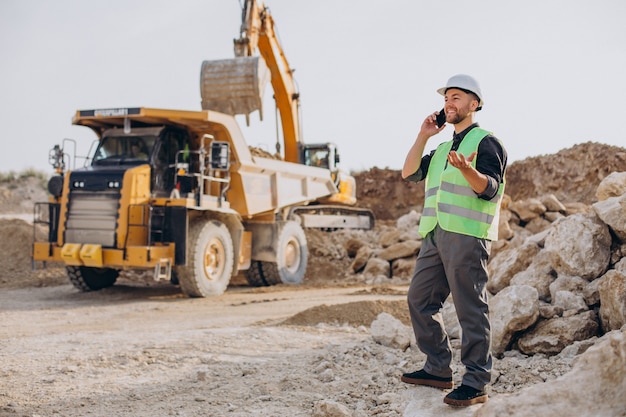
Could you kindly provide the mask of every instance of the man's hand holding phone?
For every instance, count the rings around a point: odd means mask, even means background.
[[[424,121],[421,128],[421,133],[424,133],[428,138],[438,133],[445,128],[446,118],[445,112],[442,108],[439,112],[434,112],[427,117]]]

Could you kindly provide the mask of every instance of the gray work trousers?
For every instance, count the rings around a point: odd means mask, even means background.
[[[441,310],[445,300],[451,293],[462,332],[461,349],[461,361],[465,367],[462,383],[477,389],[482,389],[490,382],[492,363],[488,297],[486,286],[488,278],[486,267],[491,247],[490,241],[443,230],[438,226],[425,238],[416,262],[407,298],[413,328],[419,349],[428,357],[423,370],[433,375],[441,377],[452,377],[451,363],[452,355],[448,336],[444,328]]]

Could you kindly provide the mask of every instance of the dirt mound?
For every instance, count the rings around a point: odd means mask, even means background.
[[[280,155],[274,154],[267,151],[261,148],[255,147],[250,146],[249,149],[252,155],[255,156],[271,159],[279,160],[281,159]]]
[[[6,238],[0,240],[0,262],[3,266],[3,273],[0,277],[0,282],[3,286],[12,282],[21,281],[30,275],[31,263],[31,250],[30,246],[33,236],[33,227],[27,223],[21,220],[16,220],[0,219],[0,234]]]
[[[514,201],[549,194],[553,194],[563,203],[577,202],[591,204],[597,201],[596,190],[601,181],[611,173],[626,171],[626,149],[592,142],[588,142],[562,150],[555,154],[534,157],[513,163],[507,170],[507,183],[506,192]]]
[[[33,229],[32,225],[22,220],[16,219],[0,219],[0,236],[4,237],[0,242],[0,263],[2,266],[2,271],[0,274],[0,287],[5,287],[10,288],[36,286],[53,285],[57,285],[61,282],[52,278],[59,275],[59,266],[42,270],[32,271],[31,255],[34,230],[37,232],[37,239],[44,240],[46,235],[42,229]],[[64,284],[67,279],[63,279]]]
[[[33,213],[34,202],[44,202],[48,200],[47,181],[44,174],[29,176],[19,176],[16,174],[8,174],[3,176],[3,180],[0,184],[0,213]]]
[[[405,325],[410,326],[410,321],[406,301],[394,301],[378,300],[376,301],[358,301],[344,304],[332,305],[321,305],[310,308],[299,313],[282,322],[283,325],[312,326],[322,323],[340,325],[349,325],[354,327],[363,326],[369,327],[381,312],[385,312],[392,315],[402,321]]]
[[[424,195],[424,187],[423,183],[406,182],[401,179],[401,170],[381,169],[375,167],[370,170],[355,174],[356,185],[357,189],[357,199],[359,206],[368,208],[374,212],[377,220],[394,220],[413,209],[420,211],[423,203]]]

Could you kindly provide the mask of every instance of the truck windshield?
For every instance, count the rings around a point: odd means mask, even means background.
[[[326,168],[330,168],[329,163],[329,152],[328,148],[306,148],[304,154],[304,164],[306,165]]]
[[[109,136],[102,139],[95,153],[93,160],[93,165],[120,164],[129,164],[148,163],[156,138],[157,137],[150,135],[144,136]]]

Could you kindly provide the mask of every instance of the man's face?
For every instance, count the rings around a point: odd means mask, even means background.
[[[446,120],[448,123],[455,124],[459,123],[466,119],[477,108],[478,104],[474,96],[456,88],[449,88],[445,94],[445,105],[444,107],[446,115]]]

